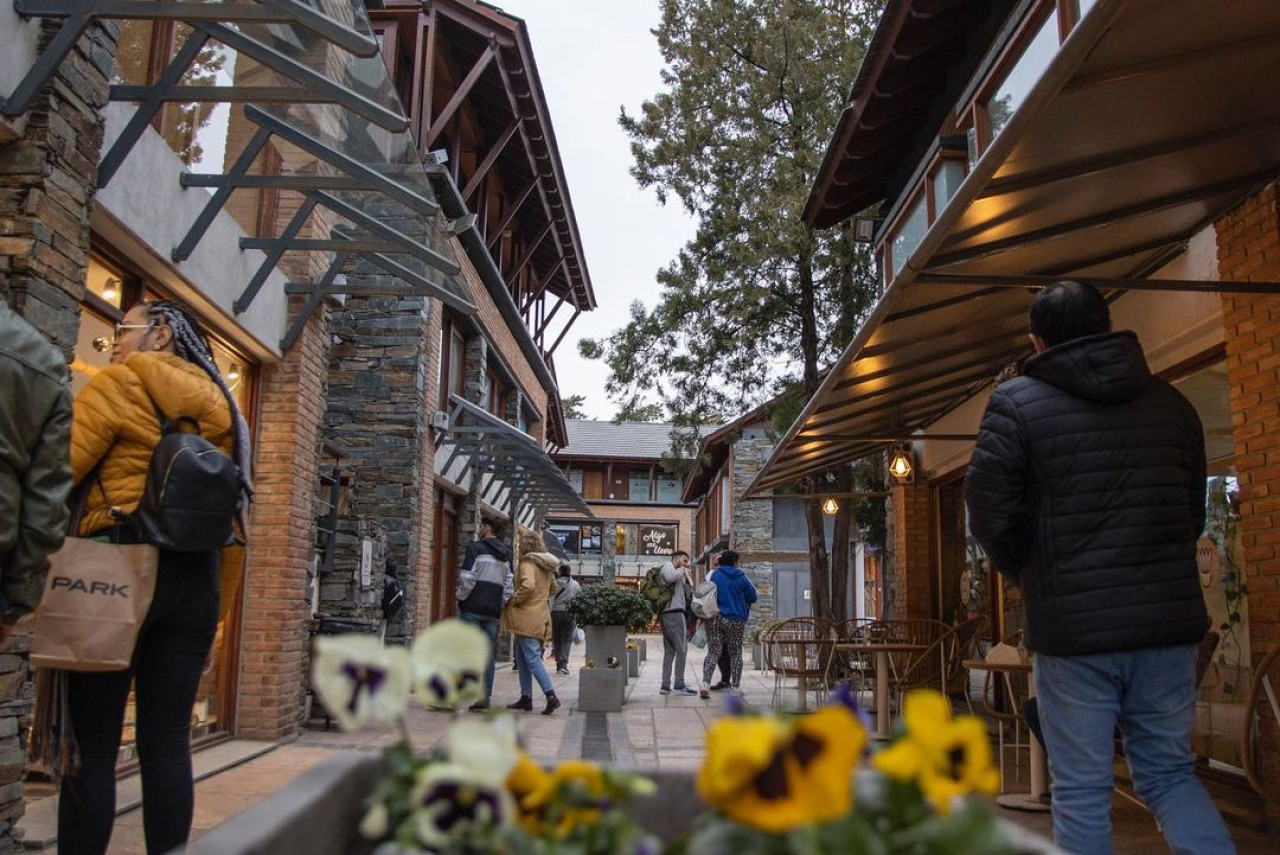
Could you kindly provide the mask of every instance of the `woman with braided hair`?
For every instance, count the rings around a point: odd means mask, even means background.
[[[118,672],[69,674],[69,714],[81,755],[79,772],[63,777],[58,820],[59,855],[105,855],[115,819],[115,772],[130,684],[135,685],[137,750],[141,770],[146,844],[149,855],[159,855],[187,843],[194,809],[189,724],[205,661],[211,649],[219,619],[218,551],[180,552],[160,550],[155,596],[138,638],[130,669]],[[79,534],[133,543],[137,535],[111,515],[112,507],[134,512],[142,496],[152,453],[161,438],[161,421],[187,417],[196,422],[203,437],[233,456],[240,469],[243,488],[248,495],[250,455],[248,429],[231,392],[217,368],[208,339],[188,310],[175,303],[159,299],[134,305],[117,326],[110,365],[95,375],[74,401],[71,458],[76,483],[89,479]]]

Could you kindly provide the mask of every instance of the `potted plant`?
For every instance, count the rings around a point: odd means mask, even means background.
[[[626,662],[626,633],[643,631],[653,618],[653,611],[648,601],[637,591],[621,588],[606,582],[586,586],[568,603],[569,616],[585,630],[586,657],[600,664],[614,659],[620,662]]]
[[[1055,852],[1048,844],[996,818],[989,803],[969,795],[994,792],[1000,782],[984,722],[970,716],[953,717],[946,697],[934,690],[919,690],[906,696],[903,726],[892,743],[869,754],[868,729],[847,684],[837,689],[830,704],[809,715],[791,718],[756,714],[740,707],[712,723],[706,734],[704,763],[695,774],[664,770],[645,777],[574,759],[544,769],[523,752],[512,716],[456,716],[445,737],[426,756],[413,753],[404,721],[411,692],[431,705],[457,708],[480,695],[488,639],[476,628],[447,621],[428,630],[409,653],[335,636],[317,651],[315,684],[325,706],[339,711],[343,727],[395,721],[404,729],[404,741],[379,757],[358,751],[335,756],[260,804],[212,830],[186,850],[189,855],[498,855],[679,855],[730,852],[740,855],[833,855],[865,851],[887,855],[1031,855]]]

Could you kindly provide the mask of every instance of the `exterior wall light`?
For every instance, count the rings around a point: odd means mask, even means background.
[[[829,497],[822,502],[821,508],[823,513],[829,516],[834,516],[839,510],[839,505],[836,499]]]
[[[889,473],[898,485],[912,483],[914,471],[912,446],[908,443],[902,443],[895,446],[892,452],[888,469]]]

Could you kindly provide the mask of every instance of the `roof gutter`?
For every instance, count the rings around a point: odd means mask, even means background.
[[[971,170],[899,273],[874,306],[870,315],[841,355],[823,382],[782,438],[742,497],[749,498],[770,489],[764,485],[775,458],[789,446],[848,367],[858,356],[887,314],[895,298],[915,280],[945,241],[970,204],[975,201],[1013,151],[1026,128],[1046,109],[1087,58],[1123,10],[1129,0],[1097,0],[1096,4],[1075,26],[1044,73],[1031,90],[1023,103]]]

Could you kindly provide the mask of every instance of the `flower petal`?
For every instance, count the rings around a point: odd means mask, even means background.
[[[378,638],[363,634],[316,637],[312,669],[312,686],[328,712],[334,716],[342,729],[350,731],[371,723],[391,724],[407,710],[411,671],[407,651],[400,647],[385,647]]]

